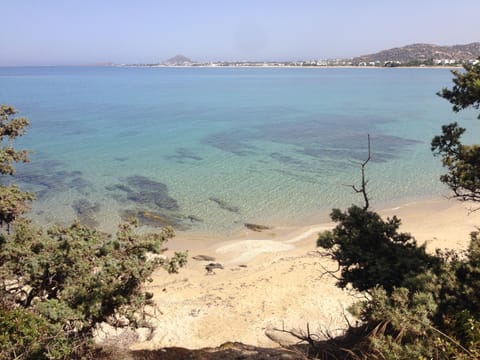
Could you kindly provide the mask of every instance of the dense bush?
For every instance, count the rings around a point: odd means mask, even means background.
[[[339,286],[343,288],[350,284],[358,291],[367,291],[379,285],[389,292],[403,283],[404,279],[423,272],[431,263],[436,262],[434,258],[426,254],[424,246],[418,247],[414,238],[409,233],[399,233],[400,220],[394,217],[385,221],[376,213],[354,205],[345,212],[335,209],[331,212],[331,219],[339,224],[333,230],[322,233],[317,241],[317,245],[329,250],[333,259],[337,261],[341,268],[341,277],[338,282]]]
[[[72,344],[68,341],[63,332],[61,327],[50,323],[42,317],[24,309],[19,308],[10,310],[0,307],[0,359],[52,359],[68,357],[72,354]]]
[[[360,326],[363,336],[350,346],[350,351],[358,358],[401,359],[471,359],[480,356],[480,238],[476,232],[472,233],[470,246],[464,253],[446,252],[437,252],[435,256],[426,254],[424,247],[418,247],[410,235],[396,232],[400,223],[396,218],[383,221],[378,214],[352,205],[345,213],[334,209],[331,218],[339,223],[333,230],[319,235],[318,246],[328,249],[330,256],[340,264],[341,275],[337,286],[344,287],[351,285],[355,290],[367,292],[367,299],[354,305],[350,311],[363,321]]]

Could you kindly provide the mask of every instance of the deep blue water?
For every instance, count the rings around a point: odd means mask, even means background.
[[[217,234],[228,233],[246,222],[293,225],[299,224],[334,207],[344,207],[362,200],[347,185],[360,182],[359,162],[367,156],[367,133],[372,137],[372,160],[367,169],[371,197],[375,206],[437,196],[447,192],[439,183],[440,163],[430,152],[430,141],[444,123],[456,120],[469,128],[471,139],[479,135],[479,128],[473,113],[453,114],[448,103],[434,94],[444,86],[450,86],[452,75],[446,69],[376,69],[180,68],[45,67],[41,68],[0,68],[0,102],[14,106],[30,119],[31,126],[17,146],[35,150],[29,165],[19,166],[16,180],[39,195],[31,215],[43,223],[71,221],[75,217],[109,230],[123,218],[134,214],[149,224],[174,223],[179,229]]]

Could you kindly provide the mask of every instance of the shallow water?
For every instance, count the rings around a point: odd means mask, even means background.
[[[30,119],[31,127],[17,146],[35,150],[31,164],[19,167],[16,179],[23,187],[36,191],[38,196],[31,215],[43,223],[65,222],[77,217],[90,224],[108,230],[123,218],[134,215],[146,224],[157,226],[173,223],[179,230],[227,235],[247,222],[291,225],[302,224],[314,214],[328,211],[331,207],[344,207],[362,200],[347,185],[358,183],[361,177],[358,163],[367,157],[367,134],[371,134],[372,160],[367,169],[370,195],[375,205],[435,196],[447,192],[437,179],[441,171],[440,162],[430,152],[430,139],[439,132],[442,124],[455,120],[468,127],[471,140],[480,134],[473,112],[453,114],[448,103],[434,94],[444,86],[451,86],[451,73],[444,69],[290,69],[178,68],[49,67],[43,68],[0,68],[0,102],[13,105]]]

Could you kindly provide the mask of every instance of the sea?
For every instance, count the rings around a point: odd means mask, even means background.
[[[353,204],[363,205],[363,198],[353,190],[352,185],[359,186],[361,181],[361,163],[368,158],[368,135],[371,140],[371,159],[366,166],[367,189],[373,209],[447,195],[449,191],[438,181],[443,169],[430,150],[431,138],[441,132],[441,125],[455,121],[468,128],[466,141],[478,139],[480,128],[474,112],[452,113],[450,104],[435,94],[443,87],[452,87],[452,74],[448,69],[404,68],[224,68],[107,67],[0,67],[0,103],[12,105],[31,122],[27,133],[15,142],[15,148],[32,150],[31,163],[18,165],[14,178],[6,177],[2,181],[13,181],[38,195],[29,216],[43,225],[66,224],[76,219],[105,231],[114,231],[118,223],[134,215],[147,227],[172,226],[185,235],[199,233],[215,236],[229,236],[250,223],[272,226],[298,226],[327,220],[330,209],[347,207]]]

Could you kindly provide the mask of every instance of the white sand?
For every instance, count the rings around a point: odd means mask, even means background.
[[[191,253],[188,265],[177,274],[168,276],[163,270],[156,273],[148,289],[153,292],[160,311],[154,323],[157,327],[150,340],[134,344],[133,349],[150,349],[168,346],[180,346],[190,348],[217,346],[228,341],[237,341],[260,346],[277,346],[270,338],[272,327],[305,330],[308,322],[313,333],[326,329],[334,331],[345,327],[344,309],[355,300],[348,292],[335,288],[335,280],[327,276],[322,276],[324,266],[333,270],[336,265],[316,251],[315,244],[318,232],[330,228],[334,224],[324,224],[295,229],[285,229],[284,233],[266,240],[258,239],[258,233],[250,232],[251,238],[223,242]],[[426,242],[431,251],[436,247],[462,249],[468,244],[469,234],[480,221],[480,211],[469,215],[467,209],[458,202],[440,199],[409,204],[379,212],[387,217],[395,214],[403,220],[402,231],[412,232],[420,243]],[[198,253],[213,256],[226,268],[214,270],[215,275],[207,275],[204,266],[208,263],[190,259]]]

